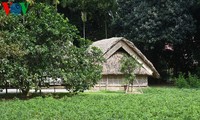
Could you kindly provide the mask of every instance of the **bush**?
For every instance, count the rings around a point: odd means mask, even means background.
[[[182,74],[179,74],[178,78],[175,78],[175,83],[178,88],[189,88],[190,87],[187,81],[184,76],[184,74],[180,73]]]
[[[187,79],[188,82],[191,88],[199,88],[200,86],[200,79],[195,75],[193,75],[189,73],[189,75]]]
[[[180,73],[182,74],[179,74],[178,78],[175,79],[175,83],[178,88],[200,88],[200,79],[195,75],[193,75],[189,73],[188,77],[187,78],[183,75],[185,74]]]

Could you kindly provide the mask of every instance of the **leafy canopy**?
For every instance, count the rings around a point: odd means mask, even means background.
[[[6,80],[12,85],[22,90],[22,92],[26,95],[31,88],[39,89],[45,80],[50,77],[54,79],[59,78],[63,79],[65,85],[70,86],[68,90],[75,92],[82,91],[91,87],[100,79],[101,68],[97,63],[102,61],[101,57],[96,57],[100,55],[100,51],[95,48],[88,53],[87,49],[89,44],[89,40],[82,39],[78,34],[77,28],[69,23],[68,19],[66,19],[56,11],[53,7],[42,4],[33,4],[25,16],[19,15],[12,15],[6,16],[3,10],[0,10],[0,42],[2,42],[0,51],[1,55],[0,60],[1,64],[0,69],[1,79],[0,83],[4,85]],[[78,47],[73,45],[73,41],[74,42],[78,43]]]
[[[175,0],[177,1],[171,0],[164,0],[158,1],[154,0],[148,1],[150,0],[118,0],[119,6],[117,12],[118,15],[113,22],[113,32],[115,36],[123,36],[129,39],[136,44],[138,48],[140,48],[143,53],[148,57],[156,67],[163,77],[165,73],[170,68],[174,69],[174,75],[180,71],[187,72],[192,68],[195,54],[197,55],[194,49],[194,47],[198,42],[194,40],[194,36],[196,31],[196,22],[193,16],[192,11],[192,6],[193,8],[196,0]],[[174,51],[165,51],[164,48],[166,44],[171,44]],[[187,55],[187,58],[184,56]]]

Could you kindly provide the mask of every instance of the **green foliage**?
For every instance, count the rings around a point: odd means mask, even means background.
[[[60,99],[55,99],[51,97],[44,98],[40,97],[27,100],[17,100],[19,99],[11,100],[1,100],[0,103],[0,115],[1,119],[6,120],[14,119],[17,120],[38,119],[42,120],[47,119],[69,119],[76,120],[85,119],[90,120],[99,119],[101,120],[110,119],[121,120],[119,119],[128,120],[135,120],[139,119],[144,120],[150,119],[159,120],[167,119],[184,120],[196,120],[200,118],[200,109],[199,105],[200,95],[200,90],[188,89],[162,88],[148,88],[150,89],[145,89],[145,93],[140,95],[132,94],[110,93],[86,93],[71,97],[64,96]]]
[[[137,66],[138,65],[136,60],[132,57],[125,54],[124,55],[120,62],[121,63],[121,67],[120,71],[125,75],[126,84],[128,84],[132,83],[133,80],[134,82],[135,76],[134,72]]]
[[[55,5],[59,4],[58,9],[59,12],[65,13],[66,17],[67,15],[73,23],[74,24],[81,30],[79,31],[83,31],[83,37],[85,38],[87,32],[87,38],[93,39],[107,38],[108,34],[108,30],[109,24],[107,23],[111,23],[111,21],[116,13],[117,7],[117,0],[55,0],[51,1],[47,0],[40,1],[42,0],[28,0],[31,1],[35,1],[35,3],[43,3],[51,5]],[[86,22],[88,22],[91,24],[86,24]],[[62,9],[60,12],[59,9]],[[56,1],[58,2],[53,2]],[[81,23],[82,21],[82,25]],[[105,33],[104,31],[105,29]]]
[[[193,34],[195,30],[195,22],[192,16],[188,11],[189,7],[193,5],[193,1],[184,1],[180,0],[174,1],[173,0],[161,1],[160,2],[156,1],[140,0],[141,1],[135,0],[120,0],[118,1],[119,5],[118,12],[120,17],[116,19],[116,25],[118,25],[123,28],[122,29],[123,31],[120,30],[119,32],[121,36],[124,36],[142,44],[145,48],[150,49],[155,49],[153,48],[155,44],[155,43],[160,42],[160,43],[171,42],[175,44],[180,43],[186,39],[188,39],[188,34]]]
[[[179,88],[189,88],[190,87],[187,81],[184,76],[184,74],[179,74],[179,75],[175,80],[175,85]]]
[[[65,13],[65,15],[69,17],[70,21],[77,26],[80,31],[83,31],[83,37],[86,32],[87,34],[87,38],[89,38],[92,40],[98,40],[107,37],[109,33],[111,33],[110,29],[109,29],[111,21],[112,21],[113,17],[116,13],[117,5],[117,1],[115,0],[70,0],[64,1],[66,0],[60,0],[60,6],[62,6],[65,8],[59,8],[62,9],[58,12]],[[87,22],[87,23],[84,22],[88,21]]]
[[[194,58],[194,54],[198,55],[198,53],[195,53],[194,46],[196,46],[199,38],[196,40],[194,40],[195,32],[197,27],[196,20],[193,15],[193,11],[192,11],[196,4],[196,0],[179,0],[173,1],[175,0],[164,0],[160,1],[152,0],[151,1],[147,0],[118,0],[119,7],[117,12],[118,14],[113,22],[113,33],[118,36],[122,36],[128,39],[132,40],[155,66],[163,77],[167,69],[173,68],[175,73],[172,73],[177,75],[178,72],[182,72],[189,71],[192,67],[193,62]],[[165,43],[172,43],[174,51],[164,51]],[[184,57],[185,54],[187,54],[187,58]]]
[[[96,81],[100,79],[101,67],[97,63],[101,63],[101,57],[100,52],[96,49],[91,50],[89,54],[87,49],[89,45],[88,40],[83,39],[77,35],[78,32],[76,27],[70,24],[67,18],[65,19],[62,15],[58,14],[56,10],[52,7],[41,4],[33,4],[33,5],[25,16],[18,15],[18,16],[10,14],[9,16],[6,16],[3,10],[0,10],[0,40],[2,48],[0,51],[1,54],[0,59],[1,64],[0,69],[1,78],[0,83],[4,84],[7,79],[11,85],[21,89],[24,94],[28,94],[28,91],[33,88],[38,89],[47,77],[55,78],[62,78],[66,84],[70,86],[70,90],[77,92],[87,89],[96,83]],[[73,41],[79,43],[78,47],[73,45]]]
[[[135,79],[135,75],[134,71],[135,71],[139,64],[138,63],[132,56],[128,56],[127,54],[123,54],[123,56],[120,62],[121,66],[120,71],[124,74],[125,78],[125,82],[126,86],[125,93],[127,93],[130,85],[132,85],[132,90],[133,88],[133,82]]]
[[[188,87],[193,88],[200,88],[200,80],[196,75],[192,75],[190,72],[187,78],[186,78],[184,74],[180,73],[182,74],[178,74],[180,75],[175,79],[175,83],[178,88],[190,88]]]
[[[195,75],[193,75],[189,73],[189,75],[187,79],[188,82],[191,88],[200,88],[200,79]]]
[[[72,51],[76,53],[71,53],[71,55],[75,55],[74,58],[70,58],[73,60],[67,60],[68,64],[65,65],[68,65],[64,68],[66,73],[65,79],[66,89],[73,92],[82,92],[87,89],[94,86],[96,83],[97,85],[97,81],[101,79],[101,75],[102,69],[101,63],[103,62],[102,52],[98,49],[94,47],[95,48],[91,48],[89,51],[84,48],[79,48]],[[71,69],[68,68],[70,67]]]

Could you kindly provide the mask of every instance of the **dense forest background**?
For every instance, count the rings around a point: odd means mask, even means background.
[[[43,2],[50,5],[54,6],[57,11],[62,14],[69,19],[69,22],[77,27],[79,31],[79,35],[90,40],[95,41],[106,38],[118,36],[125,37],[133,42],[147,57],[154,65],[161,75],[161,79],[160,82],[171,82],[173,77],[177,77],[180,72],[186,75],[190,73],[200,76],[200,71],[199,64],[200,56],[199,52],[200,44],[199,40],[200,38],[200,15],[199,13],[200,9],[199,0],[158,0],[90,0],[43,0],[45,1],[37,0],[26,0],[32,3]],[[78,46],[79,42],[75,41],[74,43]]]
[[[200,34],[199,22],[200,24],[200,13],[199,15],[200,8],[199,4],[197,0],[179,0],[175,1],[171,0],[126,0],[97,1],[93,0],[85,1],[85,7],[84,4],[84,0],[74,0],[78,3],[73,2],[65,5],[61,2],[58,6],[58,12],[63,13],[69,19],[72,24],[76,25],[79,30],[81,35],[84,36],[82,32],[83,30],[84,32],[83,21],[81,18],[81,12],[86,11],[87,15],[87,21],[85,21],[86,27],[85,26],[86,38],[87,38],[93,41],[103,39],[108,37],[121,36],[125,37],[133,42],[147,57],[154,65],[158,70],[162,77],[160,82],[171,82],[180,72],[188,75],[189,73],[196,74],[200,77],[199,70],[199,60],[200,56],[199,51],[200,43],[199,41],[200,37],[199,32]],[[80,8],[84,5],[83,9]]]
[[[171,0],[150,0],[121,0],[103,1],[99,2],[94,0],[89,2],[85,0],[85,7],[83,0],[77,0],[77,3],[74,2],[66,4],[62,3],[58,5],[58,12],[63,13],[69,19],[72,24],[76,25],[79,30],[81,35],[84,36],[82,32],[85,28],[86,38],[94,41],[108,37],[121,36],[125,37],[130,40],[152,61],[154,65],[158,70],[162,77],[162,80],[159,82],[171,82],[172,78],[176,76],[181,72],[186,74],[190,73],[199,75],[199,60],[200,54],[198,53],[199,47],[199,35],[200,31],[199,27],[200,17],[199,13],[200,9],[198,1],[194,0],[179,0],[175,1]],[[81,18],[81,13],[85,10],[87,14],[86,28],[83,27],[83,21]],[[83,9],[80,7],[83,6]]]

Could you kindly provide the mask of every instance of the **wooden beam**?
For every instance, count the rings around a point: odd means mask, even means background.
[[[132,50],[128,45],[123,42],[121,42],[122,47],[128,54],[129,52],[129,56],[130,54],[135,60],[139,62],[139,64],[141,64],[144,69],[148,71],[146,72],[149,72],[152,76],[153,74],[153,72],[149,66],[145,63],[144,62],[135,52],[135,51]]]
[[[147,72],[151,75],[153,75],[153,72],[149,66],[145,63],[144,62],[135,52],[136,51],[134,51],[125,43],[123,42],[125,41],[121,41],[119,42],[111,48],[108,52],[104,54],[104,57],[106,60],[115,53],[118,49],[122,48],[130,55],[140,63],[145,70],[147,70]]]
[[[118,49],[122,47],[121,43],[119,42],[111,48],[108,52],[104,54],[104,57],[106,60],[115,53]]]

